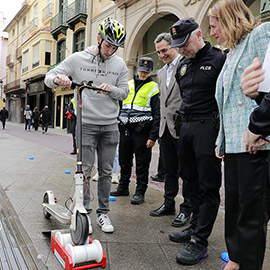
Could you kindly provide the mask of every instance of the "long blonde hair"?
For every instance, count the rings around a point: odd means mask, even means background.
[[[254,28],[260,24],[260,21],[256,19],[248,8],[242,0],[221,0],[215,3],[213,7],[208,10],[208,16],[216,18],[219,22],[224,35],[226,39],[226,46],[231,49],[235,48],[240,42],[242,38],[245,38],[247,34],[249,34]]]

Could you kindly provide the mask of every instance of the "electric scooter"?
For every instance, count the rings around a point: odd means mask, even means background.
[[[87,241],[88,235],[92,233],[91,221],[89,216],[92,211],[88,211],[84,208],[83,201],[83,177],[84,177],[82,165],[82,153],[81,149],[82,145],[82,111],[81,94],[83,89],[87,88],[96,91],[111,92],[106,90],[96,87],[92,85],[92,81],[87,82],[83,82],[80,84],[71,81],[71,89],[75,89],[77,86],[77,96],[76,94],[77,102],[77,146],[78,144],[77,152],[77,168],[76,172],[74,176],[75,186],[75,191],[74,195],[72,199],[70,197],[66,202],[64,206],[58,204],[53,192],[50,190],[46,191],[43,197],[43,201],[42,205],[43,209],[43,214],[46,219],[50,219],[51,216],[55,217],[58,221],[64,224],[70,224],[70,232],[72,241],[76,245],[83,245]],[[67,202],[71,199],[71,204],[67,207]]]

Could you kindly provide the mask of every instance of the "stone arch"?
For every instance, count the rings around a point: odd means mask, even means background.
[[[159,19],[169,14],[173,14],[179,18],[183,17],[187,17],[188,15],[185,10],[184,6],[176,5],[175,1],[169,1],[161,3],[157,5],[156,9],[152,8],[151,9],[147,9],[142,13],[138,16],[136,21],[132,21],[132,25],[134,25],[134,28],[130,29],[128,35],[125,46],[125,58],[129,71],[129,77],[131,77],[131,73],[133,73],[133,67],[136,66],[136,61],[137,53],[141,44],[143,38],[145,34],[151,25]]]

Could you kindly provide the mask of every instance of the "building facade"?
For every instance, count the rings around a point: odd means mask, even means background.
[[[29,2],[30,8],[28,14],[30,24],[29,29],[29,38],[22,44],[22,80],[26,83],[27,99],[31,105],[42,107],[44,103],[50,105],[53,112],[53,127],[66,128],[66,121],[64,117],[64,110],[73,95],[73,91],[65,87],[58,87],[54,89],[48,89],[43,85],[43,80],[48,68],[53,68],[69,55],[77,51],[83,50],[91,44],[97,44],[98,25],[105,18],[112,17],[118,20],[125,26],[127,33],[125,48],[119,48],[117,54],[125,59],[128,69],[128,79],[131,79],[136,71],[136,63],[138,58],[146,55],[152,57],[155,63],[153,75],[155,77],[157,72],[163,65],[156,54],[153,42],[156,36],[162,32],[168,32],[171,25],[180,18],[187,17],[194,17],[201,26],[204,38],[209,40],[212,44],[216,42],[209,36],[209,19],[206,11],[218,0],[117,0],[113,1],[107,0],[33,0]],[[264,21],[268,21],[270,17],[270,0],[246,0],[245,2],[254,14]],[[49,16],[43,19],[43,14],[47,14],[45,10],[49,11]]]

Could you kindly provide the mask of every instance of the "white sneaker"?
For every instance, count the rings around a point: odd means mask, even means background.
[[[117,174],[112,174],[112,183],[117,184],[119,183],[119,175]]]
[[[94,181],[98,181],[98,177],[99,178],[98,172],[97,172],[92,179]]]
[[[112,233],[114,230],[114,228],[108,216],[106,215],[108,214],[105,214],[101,213],[97,215],[97,223],[100,227],[101,225],[101,230],[104,232],[108,233]]]

